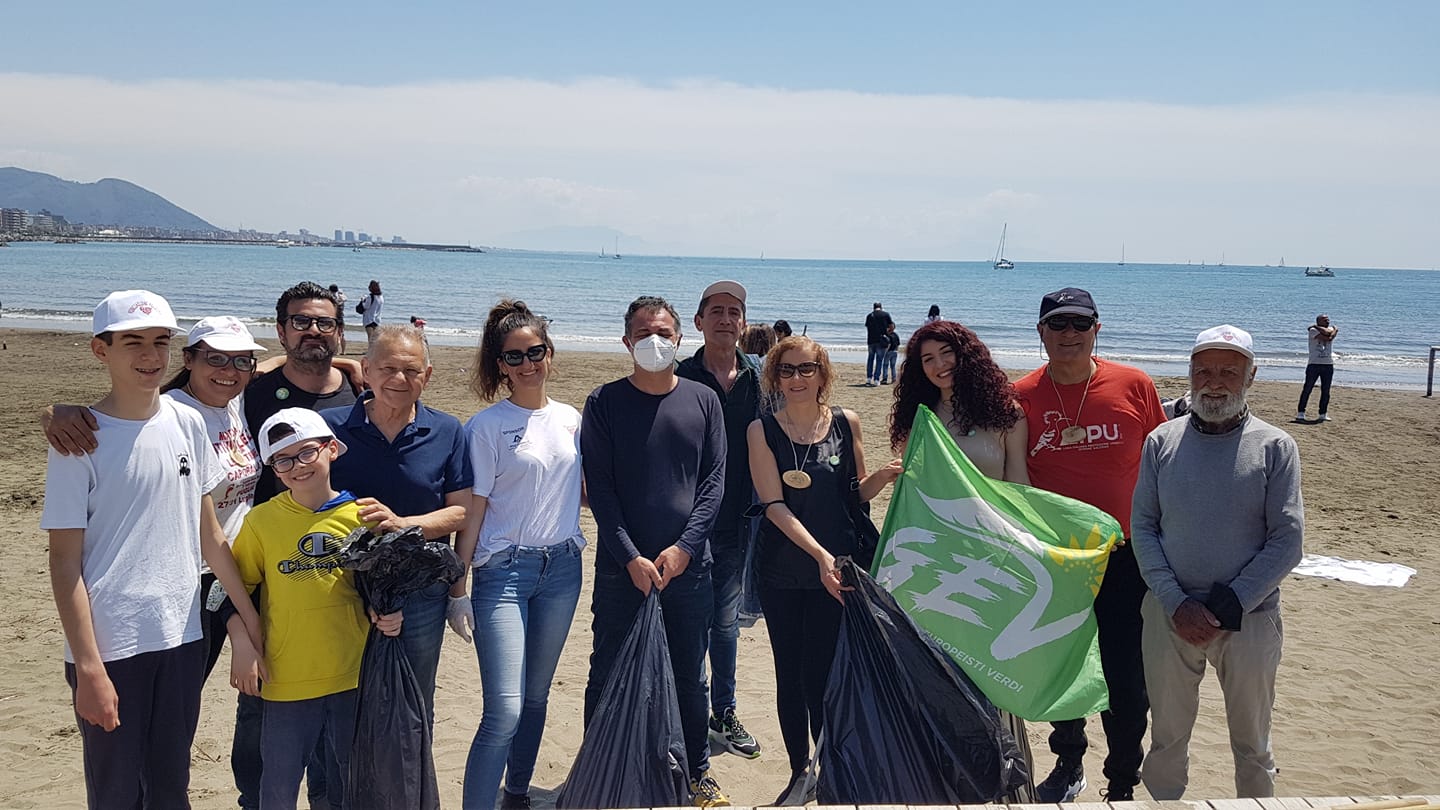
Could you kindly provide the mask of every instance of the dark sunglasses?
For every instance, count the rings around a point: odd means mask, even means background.
[[[544,344],[537,344],[525,350],[510,350],[500,352],[500,358],[505,364],[512,367],[520,367],[527,359],[534,363],[539,363],[545,359],[550,349]]]
[[[253,372],[257,366],[257,360],[252,356],[243,355],[231,356],[222,352],[194,350],[201,354],[205,363],[211,367],[219,369],[224,368],[228,365],[233,365],[236,370],[242,372]]]
[[[1067,327],[1079,332],[1085,332],[1090,330],[1096,322],[1095,317],[1080,315],[1052,315],[1043,321],[1047,328],[1057,332],[1064,331]]]
[[[798,373],[802,378],[809,378],[815,376],[821,368],[820,364],[816,362],[805,362],[797,365],[785,363],[777,364],[776,369],[779,377],[783,379],[789,379],[793,377]]]
[[[307,331],[313,324],[321,334],[328,334],[334,332],[338,325],[337,319],[329,317],[316,317],[296,314],[287,316],[287,324],[296,331]]]

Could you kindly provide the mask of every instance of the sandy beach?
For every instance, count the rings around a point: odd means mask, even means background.
[[[1415,393],[1336,388],[1330,424],[1289,425],[1299,390],[1295,384],[1266,382],[1264,368],[1250,398],[1254,413],[1294,434],[1301,448],[1307,523],[1306,551],[1349,559],[1404,563],[1420,571],[1405,588],[1373,588],[1292,575],[1282,587],[1285,655],[1279,676],[1273,742],[1280,773],[1277,789],[1281,796],[1440,794],[1440,773],[1432,747],[1440,735],[1440,583],[1440,551],[1433,539],[1440,472],[1440,403]],[[7,764],[0,774],[0,808],[83,808],[80,744],[62,673],[62,631],[51,599],[45,534],[38,529],[45,473],[45,452],[35,413],[48,402],[93,402],[107,386],[101,368],[89,353],[87,335],[0,329],[0,432],[0,596],[0,749]],[[789,773],[774,712],[773,669],[763,621],[741,632],[738,691],[740,716],[766,749],[761,760],[714,757],[714,773],[736,805],[764,805],[782,789]],[[482,710],[474,648],[447,632],[436,697],[435,758],[444,806],[458,808],[466,754]],[[588,586],[582,597],[552,692],[548,724],[531,795],[545,807],[566,774],[581,739],[581,707],[590,647]],[[191,796],[197,808],[235,807],[229,759],[235,699],[226,677],[228,653],[208,683],[192,761]],[[1234,796],[1222,700],[1213,677],[1206,680],[1192,750],[1189,799]],[[860,387],[864,369],[846,367],[833,400],[860,413],[870,465],[890,457],[884,434],[891,389]],[[617,353],[568,354],[559,356],[551,396],[579,407],[594,386],[628,373],[628,357]],[[439,347],[427,403],[465,419],[479,408],[464,386],[471,350]],[[1086,801],[1098,801],[1104,743],[1098,720],[1092,720]],[[1047,726],[1031,726],[1039,778],[1054,764],[1046,743]],[[1160,380],[1162,394],[1179,394],[1184,381]],[[882,521],[888,495],[876,500],[876,524]],[[581,524],[591,538],[595,526],[586,511]]]

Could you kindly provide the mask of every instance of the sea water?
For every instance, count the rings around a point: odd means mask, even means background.
[[[619,351],[624,309],[637,295],[661,295],[681,312],[684,354],[701,343],[692,321],[700,292],[712,281],[731,278],[747,286],[750,323],[783,319],[828,347],[837,361],[864,361],[864,320],[876,301],[892,314],[903,339],[921,323],[931,305],[975,330],[1006,368],[1025,370],[1045,362],[1035,327],[1041,295],[1068,285],[1090,290],[1102,316],[1098,353],[1158,375],[1183,376],[1194,335],[1210,326],[1228,322],[1253,333],[1262,379],[1299,381],[1306,363],[1306,327],[1323,311],[1341,331],[1335,343],[1337,383],[1418,390],[1424,386],[1429,345],[1440,343],[1434,302],[1440,301],[1440,271],[1337,268],[1333,278],[1305,277],[1303,268],[1087,263],[1019,263],[1015,270],[995,271],[988,262],[898,262],[585,255],[494,250],[483,253],[448,253],[413,250],[115,243],[14,243],[0,250],[0,302],[4,326],[88,329],[92,307],[112,289],[147,288],[166,296],[183,322],[210,315],[236,315],[250,322],[260,336],[273,336],[274,302],[283,289],[301,280],[340,285],[349,298],[347,322],[359,326],[353,307],[372,279],[382,283],[386,322],[405,322],[412,315],[425,319],[427,332],[436,344],[476,345],[487,309],[502,297],[517,297],[553,320],[552,334],[560,348]]]

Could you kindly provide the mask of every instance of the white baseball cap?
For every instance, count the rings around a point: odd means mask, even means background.
[[[212,350],[224,352],[265,351],[265,347],[257,343],[248,329],[238,318],[230,316],[214,316],[201,319],[189,331],[186,347],[192,347],[203,341]]]
[[[147,290],[126,290],[109,293],[94,309],[92,324],[92,336],[108,332],[133,331],[159,327],[168,329],[173,335],[181,332],[170,305],[163,297]]]
[[[1252,338],[1249,333],[1237,327],[1226,324],[1206,329],[1198,334],[1191,355],[1210,349],[1225,349],[1237,352],[1253,361],[1255,357]]]
[[[347,451],[346,445],[335,437],[332,429],[318,412],[305,408],[287,408],[279,411],[265,420],[257,436],[262,462],[269,465],[275,454],[301,442],[317,439],[334,440],[340,455]],[[283,435],[272,442],[269,437],[272,429],[282,425],[290,427],[293,432]]]

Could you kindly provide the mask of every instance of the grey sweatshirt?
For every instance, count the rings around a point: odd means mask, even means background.
[[[1142,575],[1169,616],[1189,597],[1204,601],[1214,583],[1229,584],[1246,612],[1278,607],[1280,584],[1302,558],[1303,520],[1300,461],[1296,443],[1287,433],[1249,414],[1237,427],[1221,435],[1201,433],[1188,418],[1174,419],[1155,429],[1146,439],[1133,503],[1132,542]]]

